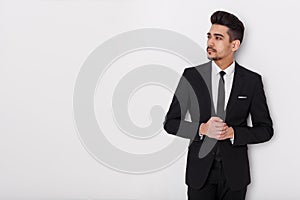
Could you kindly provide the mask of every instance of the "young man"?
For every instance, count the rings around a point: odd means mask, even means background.
[[[250,182],[250,174],[247,150],[247,145],[261,143],[270,140],[273,135],[272,121],[269,112],[263,87],[261,76],[239,65],[234,59],[234,55],[242,43],[244,31],[244,24],[235,15],[222,11],[216,11],[211,17],[212,26],[207,34],[207,56],[212,61],[195,67],[190,67],[185,69],[176,90],[164,122],[164,128],[168,133],[187,138],[191,140],[188,153],[186,171],[186,183],[188,187],[188,200],[241,200],[245,199],[247,186]],[[191,121],[183,120],[188,110],[191,116]],[[251,127],[247,125],[247,119],[250,114],[253,123]]]

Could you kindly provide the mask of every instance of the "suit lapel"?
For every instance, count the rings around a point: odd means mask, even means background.
[[[199,66],[201,67],[196,67],[197,71],[199,72],[203,79],[206,85],[210,95],[211,109],[211,114],[214,115],[216,113],[215,110],[214,106],[212,102],[213,102],[212,97],[212,82],[211,78],[212,68],[212,63],[211,61],[207,63],[204,63],[206,64]]]
[[[236,61],[234,76],[232,87],[228,102],[226,108],[226,117],[227,119],[229,114],[230,115],[231,114],[231,110],[234,106],[235,105],[237,100],[237,96],[239,95],[244,84],[245,78],[244,80],[244,75],[241,69],[241,67]]]

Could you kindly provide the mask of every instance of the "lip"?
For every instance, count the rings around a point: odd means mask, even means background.
[[[211,49],[207,49],[207,52],[215,52],[215,51]]]
[[[209,47],[207,48],[207,52],[215,52],[217,51]]]

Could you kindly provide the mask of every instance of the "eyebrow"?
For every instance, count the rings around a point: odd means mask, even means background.
[[[219,36],[224,38],[224,35],[217,33],[213,34],[215,36]],[[212,33],[207,33],[208,36],[212,35],[210,34]]]

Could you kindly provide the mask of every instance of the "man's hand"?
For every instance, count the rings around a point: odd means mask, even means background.
[[[229,138],[233,138],[233,134],[234,134],[233,128],[229,128],[226,123],[224,123],[222,119],[218,117],[211,117],[207,123],[202,123],[199,130],[200,132],[200,134],[205,135],[211,138],[213,138],[219,140],[224,140]]]
[[[234,129],[232,127],[228,127],[227,131],[223,134],[220,135],[219,140],[232,139],[234,135]]]

